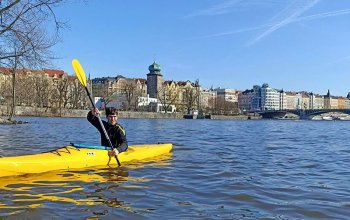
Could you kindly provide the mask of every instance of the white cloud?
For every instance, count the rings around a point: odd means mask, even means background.
[[[255,27],[247,28],[236,30],[218,33],[205,36],[202,38],[212,38],[219,37],[241,33],[252,31],[260,30],[268,28],[268,30],[266,31],[261,35],[249,44],[250,45],[256,43],[263,38],[282,27],[287,25],[288,24],[300,22],[304,21],[308,21],[321,19],[329,17],[339,16],[343,15],[350,14],[350,9],[344,9],[342,10],[332,11],[311,15],[302,17],[298,17],[294,16],[292,19],[290,16],[288,20],[284,19],[281,21],[267,24]],[[289,5],[287,8],[291,8]],[[300,8],[299,10],[298,9],[300,15]],[[285,10],[283,12],[287,13]],[[295,12],[292,14],[296,14]]]
[[[277,30],[290,24],[296,21],[300,15],[308,10],[314,6],[320,1],[318,0],[311,0],[313,1],[303,1],[300,7],[294,8],[290,15],[287,16],[287,17],[276,23],[265,31],[260,35],[259,36],[249,43],[249,45],[252,45],[256,43],[262,39],[262,38],[266,37],[271,34]],[[302,2],[297,2],[300,3]]]
[[[206,16],[216,15],[225,14],[231,12],[234,7],[235,6],[243,0],[228,0],[223,3],[213,6],[209,8],[200,10],[191,14],[186,16],[187,17]]]

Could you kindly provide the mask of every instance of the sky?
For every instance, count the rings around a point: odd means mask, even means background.
[[[197,79],[204,88],[217,87],[244,90],[267,83],[273,88],[288,91],[306,91],[324,95],[329,88],[331,95],[346,96],[350,90],[350,0],[130,0],[126,1],[118,0],[72,0],[57,9],[56,14],[59,19],[67,21],[69,28],[63,31],[61,41],[52,49],[58,59],[54,61],[54,67],[73,75],[71,60],[76,58],[81,62],[86,74],[90,74],[92,78],[122,75],[131,78],[145,78],[149,67],[155,60],[161,67],[164,80],[189,81],[193,82]]]

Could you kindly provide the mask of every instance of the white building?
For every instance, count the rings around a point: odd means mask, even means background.
[[[156,103],[158,102],[157,98],[150,98],[149,94],[147,94],[147,97],[138,97],[138,105],[139,107],[144,106],[149,106],[151,102],[152,103]]]
[[[101,109],[104,108],[104,102],[102,97],[94,97],[94,103],[96,107],[97,108]]]
[[[151,102],[149,105],[150,111],[155,112],[161,113],[165,113],[165,108],[161,103],[157,103]],[[167,113],[172,113],[176,112],[176,108],[175,105],[170,105],[168,106],[167,107]]]
[[[270,86],[266,83],[264,83],[261,89],[261,102],[262,110],[279,110],[280,108],[280,93],[278,90],[268,87]]]
[[[214,90],[217,92],[217,97],[219,100],[231,102],[237,102],[238,104],[238,99],[239,91],[235,89],[226,89],[218,88]]]

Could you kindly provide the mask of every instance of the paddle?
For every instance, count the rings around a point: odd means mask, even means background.
[[[92,99],[89,91],[87,87],[86,76],[84,71],[80,63],[77,59],[73,59],[72,61],[72,65],[75,72],[80,83],[84,86],[88,96],[94,109],[96,109],[95,105]],[[109,145],[112,151],[113,149],[113,145],[107,133],[100,117],[98,113],[97,118],[98,116],[98,120],[106,138],[107,138]],[[116,155],[115,158],[118,164],[118,166],[122,166],[121,165],[119,160]]]

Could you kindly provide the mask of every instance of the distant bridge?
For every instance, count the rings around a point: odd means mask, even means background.
[[[271,118],[282,117],[286,115],[287,113],[291,113],[297,115],[302,119],[305,119],[310,118],[317,115],[324,114],[322,113],[336,112],[348,114],[350,115],[350,109],[298,109],[296,110],[276,110],[256,111],[252,111],[252,112],[260,114],[263,118]]]

